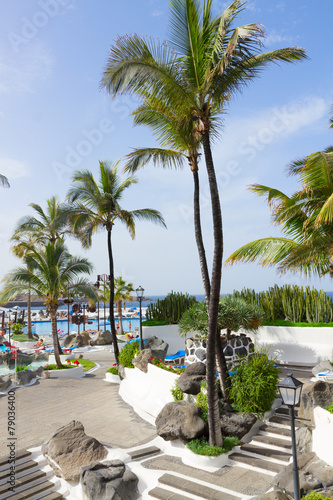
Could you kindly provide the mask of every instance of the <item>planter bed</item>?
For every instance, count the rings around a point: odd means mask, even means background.
[[[104,380],[111,383],[115,383],[120,384],[120,379],[119,375],[116,375],[109,372],[106,372]]]
[[[84,366],[80,365],[72,368],[68,368],[59,370],[46,370],[44,371],[49,373],[49,377],[47,378],[82,378],[84,375],[83,371],[83,367]]]

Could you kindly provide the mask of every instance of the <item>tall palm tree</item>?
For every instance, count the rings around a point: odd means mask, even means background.
[[[48,242],[44,249],[37,249],[32,246],[27,249],[23,259],[26,265],[25,267],[18,267],[6,275],[5,280],[5,284],[0,296],[2,300],[8,301],[18,293],[25,292],[29,290],[44,298],[47,310],[50,315],[55,358],[57,365],[61,367],[58,345],[57,324],[57,319],[56,317],[60,299],[64,289],[78,293],[82,293],[87,297],[95,298],[95,293],[93,287],[88,280],[78,276],[83,273],[90,273],[92,270],[92,265],[85,259],[71,256],[61,240],[57,240],[54,244]]]
[[[83,248],[91,247],[93,234],[101,229],[106,230],[109,262],[110,288],[110,319],[115,358],[118,364],[118,348],[114,320],[114,268],[111,235],[114,224],[118,221],[125,225],[133,239],[135,235],[135,220],[147,220],[165,226],[163,218],[159,212],[153,209],[141,209],[130,211],[124,210],[120,205],[124,191],[137,181],[132,177],[128,177],[122,182],[118,172],[118,162],[113,165],[109,166],[99,161],[100,176],[98,184],[91,173],[87,170],[74,172],[72,185],[69,190],[67,198],[72,205],[72,213],[70,220],[74,233],[79,233]]]
[[[114,279],[114,283],[115,287],[114,298],[115,304],[116,302],[120,326],[120,334],[123,334],[122,309],[122,301],[128,301],[132,300],[131,292],[133,292],[134,288],[132,283],[128,283],[120,276]]]
[[[204,151],[210,191],[213,222],[214,248],[209,304],[208,308],[209,314],[207,345],[207,396],[209,411],[209,443],[221,445],[222,439],[219,421],[218,401],[215,380],[215,348],[218,331],[218,308],[221,285],[221,277],[223,246],[222,218],[219,195],[211,149],[212,125],[216,123],[224,110],[232,92],[240,89],[254,77],[270,62],[278,61],[293,62],[305,57],[304,50],[294,47],[259,54],[260,38],[263,32],[259,24],[249,24],[232,29],[232,23],[243,8],[242,0],[236,0],[220,15],[214,17],[212,13],[212,0],[207,0],[202,7],[198,0],[170,0],[171,43],[176,52],[164,44],[135,35],[122,37],[111,48],[109,57],[102,80],[102,84],[112,96],[126,92],[133,92],[144,98],[149,94],[154,98],[164,98],[166,105],[176,104],[179,111],[191,117],[196,122],[196,130],[201,136]]]
[[[4,177],[6,176],[0,174],[0,186],[5,187],[10,187],[10,185],[8,181],[7,177]]]
[[[36,213],[36,216],[27,215],[19,220],[11,240],[17,243],[28,236],[31,242],[47,244],[47,242],[54,243],[60,238],[63,238],[65,234],[69,234],[70,232],[67,225],[68,213],[69,208],[65,203],[61,203],[57,197],[53,196],[48,200],[46,200],[47,205],[45,211],[40,205],[33,203],[29,205],[33,208]]]

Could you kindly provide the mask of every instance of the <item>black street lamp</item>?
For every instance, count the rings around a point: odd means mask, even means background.
[[[297,462],[297,452],[296,447],[295,428],[295,424],[294,407],[299,404],[303,384],[302,382],[294,378],[290,372],[285,379],[277,385],[282,399],[283,404],[287,405],[289,409],[289,415],[291,423],[292,450],[293,458],[293,472],[294,494],[294,500],[300,500],[299,476]]]
[[[140,308],[140,324],[139,335],[140,333],[139,347],[140,351],[143,350],[143,346],[142,329],[142,302],[143,298],[144,290],[140,285],[136,290],[137,298],[139,302]]]
[[[105,292],[107,282],[108,283],[110,287],[110,276],[105,274],[103,274],[97,276],[97,281],[94,286],[95,286],[98,288],[100,287],[100,283],[103,283],[104,289],[104,294]],[[106,305],[104,300],[104,333],[106,330]],[[99,302],[98,304],[98,331],[99,329]]]

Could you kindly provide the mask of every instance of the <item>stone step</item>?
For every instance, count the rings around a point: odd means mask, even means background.
[[[190,497],[175,493],[172,491],[159,487],[155,487],[155,488],[149,491],[148,493],[149,497],[155,498],[161,500],[194,500]]]
[[[35,468],[39,468],[41,466],[35,461],[29,460],[27,461],[15,466],[15,476],[18,477],[28,473],[33,469]],[[9,478],[10,471],[9,467],[0,472],[0,485],[7,482],[8,476]]]
[[[15,458],[16,464],[21,461],[24,460],[25,460],[31,457],[31,452],[26,450],[19,450],[15,452]],[[8,456],[2,456],[0,459],[0,469],[7,469],[11,466],[10,465],[8,462]]]
[[[289,417],[289,409],[287,407],[283,406],[276,408],[275,413],[275,414],[280,415],[285,415]],[[294,413],[296,418],[298,415],[298,408],[294,408]]]
[[[251,442],[252,443],[261,443],[267,445],[274,446],[290,450],[292,445],[290,440],[283,439],[277,438],[279,437],[274,437],[261,434],[257,434],[259,435],[254,436]]]
[[[211,487],[210,486],[201,484],[193,481],[186,478],[179,477],[168,473],[164,473],[159,479],[159,483],[163,485],[168,486],[180,491],[182,493],[188,493],[196,496],[201,499],[210,500],[212,499],[217,500],[239,500],[239,496],[232,495],[230,492],[224,492]],[[172,499],[174,497],[168,497]]]
[[[36,484],[21,490],[21,491],[13,493],[13,495],[0,496],[0,500],[33,500],[38,494],[38,498],[41,498],[41,494],[49,490],[55,486],[53,482],[48,481],[44,481],[44,482]]]
[[[63,500],[64,498],[62,494],[57,492],[53,492],[41,497],[40,496],[40,500]]]
[[[270,423],[275,423],[285,425],[285,426],[290,428],[291,422],[290,424],[290,420],[288,417],[281,415],[273,415],[269,420]],[[299,425],[296,420],[295,422],[295,427],[298,427]]]
[[[281,436],[284,436],[290,438],[291,436],[291,432],[290,428],[278,427],[279,426],[269,425],[269,423],[267,424],[265,424],[260,427],[260,431],[261,431],[274,434]]]
[[[45,471],[34,471],[18,479],[17,477],[15,480],[15,492],[19,492],[24,489],[31,487],[31,483],[39,483],[45,479],[47,475]],[[12,496],[13,492],[10,492],[8,489],[9,484],[6,482],[0,486],[0,494],[7,494],[9,499]]]
[[[270,448],[260,446],[250,443],[248,444],[242,445],[240,448],[241,451],[258,455],[282,461],[288,463],[291,456],[291,451],[290,453],[285,451],[279,450],[277,450]]]
[[[159,448],[155,446],[149,446],[151,447],[141,448],[141,449],[130,452],[129,451],[129,456],[130,454],[132,460],[136,460],[144,458],[153,455],[155,455],[161,452],[160,448]]]
[[[284,465],[273,462],[268,461],[261,458],[247,455],[237,452],[236,452],[229,455],[228,458],[236,462],[250,466],[270,472],[277,473],[281,471],[284,467]]]

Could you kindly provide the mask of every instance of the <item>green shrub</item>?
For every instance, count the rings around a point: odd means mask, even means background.
[[[20,323],[13,323],[11,326],[11,333],[14,335],[19,335],[23,334],[23,325]]]
[[[71,369],[75,367],[76,366],[64,364],[59,367],[55,364],[47,364],[43,366],[44,370],[52,371],[53,370]]]
[[[224,453],[228,453],[233,447],[240,444],[239,438],[232,436],[227,436],[223,438],[223,447],[209,446],[207,439],[204,437],[196,439],[189,441],[186,445],[192,452],[199,455],[212,456],[216,456],[220,455]]]
[[[178,378],[171,389],[171,393],[173,397],[174,401],[180,401],[184,399],[184,395],[183,391],[179,388],[178,383]]]
[[[206,423],[208,423],[208,411],[207,398],[207,394],[200,392],[197,396],[196,400],[196,404],[200,409],[202,419],[205,420]]]
[[[333,402],[332,404],[326,407],[325,409],[331,413],[333,413]]]
[[[268,359],[267,353],[261,352],[246,358],[242,358],[240,363],[235,370],[235,374],[232,378],[232,384],[230,396],[233,401],[233,405],[236,411],[247,413],[254,413],[258,418],[262,418],[265,412],[270,410],[276,395],[279,370],[274,365],[275,361]]]
[[[119,354],[119,358],[118,359],[120,364],[121,364],[125,367],[130,368],[134,368],[134,365],[132,364],[133,358],[134,360],[135,355],[139,353],[139,342],[137,341],[135,342],[127,343],[122,349]]]
[[[111,373],[115,375],[118,375],[118,370],[117,366],[113,366],[109,368],[106,372],[107,373]]]
[[[24,366],[20,365],[16,367],[16,372],[18,372],[28,370],[30,369],[29,366]]]
[[[331,500],[330,498],[325,496],[325,497],[321,494],[313,492],[311,492],[311,493],[304,496],[303,496],[301,500]]]

